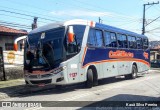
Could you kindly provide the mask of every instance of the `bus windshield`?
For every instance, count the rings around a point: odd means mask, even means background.
[[[62,59],[63,55],[63,41],[65,32],[65,28],[63,27],[59,28],[57,28],[55,29],[49,30],[45,32],[44,31],[39,33],[31,34],[28,37],[26,43],[26,52],[25,50],[26,58],[25,56],[26,61],[25,62],[27,66],[28,64],[29,69],[33,69],[32,70],[37,68],[38,69],[43,68],[47,69],[45,68],[51,69],[55,67],[55,66],[59,64]]]

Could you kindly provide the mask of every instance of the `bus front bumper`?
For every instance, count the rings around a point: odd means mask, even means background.
[[[64,84],[65,80],[64,82],[64,75],[63,77],[62,73],[57,73],[59,74],[41,74],[33,75],[35,74],[25,75],[25,79],[26,83],[28,83],[30,85],[46,85],[51,84],[60,85]]]

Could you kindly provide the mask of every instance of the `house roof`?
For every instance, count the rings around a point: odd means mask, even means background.
[[[16,34],[27,35],[29,33],[21,30],[19,30],[15,29],[3,26],[0,26],[0,33],[14,34]]]

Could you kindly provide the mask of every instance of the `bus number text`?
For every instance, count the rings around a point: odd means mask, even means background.
[[[77,73],[70,73],[69,76],[72,77],[76,77],[77,75]]]

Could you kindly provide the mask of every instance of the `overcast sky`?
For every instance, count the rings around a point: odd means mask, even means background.
[[[4,24],[10,26],[14,23],[14,28],[25,29],[29,31],[30,31],[30,27],[33,20],[32,16],[36,16],[39,17],[38,22],[38,26],[42,26],[46,24],[51,23],[58,21],[62,21],[74,19],[83,19],[92,20],[98,22],[98,17],[102,17],[103,23],[109,25],[129,30],[141,34],[142,26],[143,4],[150,2],[150,3],[154,2],[152,1],[157,2],[157,0],[0,0],[0,24]],[[146,27],[146,35],[152,40],[160,40],[160,19],[158,19],[158,20],[154,22]],[[156,5],[150,6],[146,6],[146,15],[147,23],[151,22],[151,21],[160,16],[160,4]]]

